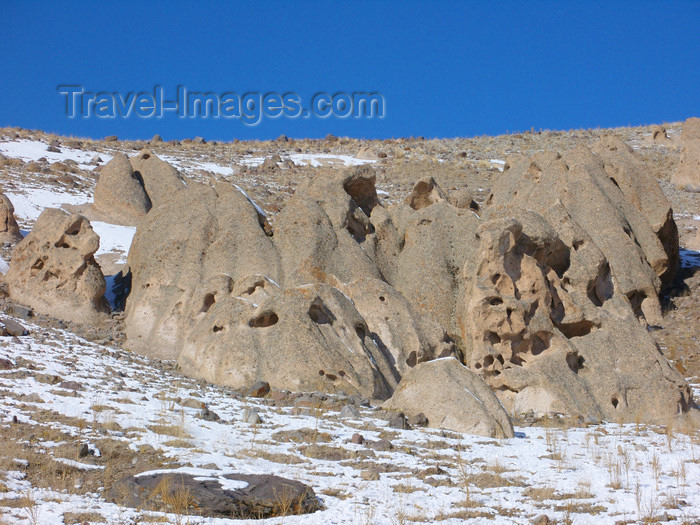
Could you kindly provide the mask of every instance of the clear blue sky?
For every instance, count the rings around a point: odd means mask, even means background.
[[[211,140],[274,138],[283,133],[291,137],[322,137],[326,135],[378,138],[406,136],[461,137],[530,129],[563,129],[647,124],[700,116],[700,2],[614,2],[287,2],[11,2],[3,0],[0,10],[0,126],[15,126],[96,138],[112,134],[125,138],[149,138],[158,132],[166,139],[202,136]],[[67,84],[79,85],[89,92],[131,93],[152,92],[155,85],[162,86],[167,96],[181,85],[192,91],[223,93],[297,93],[306,106],[315,92],[380,92],[385,100],[384,119],[324,118],[265,118],[256,126],[244,125],[239,119],[179,118],[171,112],[160,118],[66,118],[66,98],[56,87]]]

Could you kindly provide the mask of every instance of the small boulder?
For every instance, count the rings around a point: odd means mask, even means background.
[[[269,394],[270,390],[270,384],[264,381],[256,381],[245,393],[246,396],[260,398],[264,397]]]
[[[0,322],[4,327],[4,331],[10,336],[16,336],[16,337],[29,335],[29,331],[25,327],[19,323],[11,319],[4,318],[0,320]]]
[[[391,398],[382,407],[391,410],[402,410],[412,414],[424,413],[432,427],[497,438],[510,438],[514,436],[513,428],[508,416],[496,397],[484,381],[454,358],[443,358],[419,364],[404,377]]]
[[[409,430],[411,428],[404,413],[400,412],[391,417],[386,425],[390,428],[405,430]]]
[[[186,184],[178,170],[168,163],[159,158],[148,149],[143,149],[139,154],[129,159],[134,172],[134,177],[142,179],[144,187],[153,207],[159,206],[165,202],[173,195],[178,192],[187,188]]]
[[[340,415],[341,418],[347,418],[356,419],[360,417],[360,413],[358,409],[353,405],[345,405],[341,408]]]

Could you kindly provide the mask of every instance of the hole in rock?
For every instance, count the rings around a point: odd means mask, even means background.
[[[357,335],[360,339],[364,339],[366,336],[367,332],[364,326],[358,323],[355,327],[355,331]]]
[[[379,300],[383,302],[385,301],[385,297],[383,296],[379,296]]]
[[[584,358],[576,352],[569,352],[566,357],[567,364],[574,373],[578,373],[578,371],[584,367]]]
[[[150,158],[150,154],[146,153],[144,153],[141,155],[141,159],[146,160]]]
[[[44,266],[44,260],[40,259],[38,259],[31,267],[32,270],[41,270]]]
[[[489,300],[489,305],[494,306],[500,305],[503,304],[503,300],[502,299],[498,297],[494,297]],[[508,309],[509,311],[511,310],[509,309]]]
[[[345,377],[346,375],[346,373],[342,370],[340,370],[339,369],[338,374],[341,377]]]
[[[487,341],[491,343],[493,345],[497,344],[501,342],[501,339],[499,335],[494,332],[488,332],[487,335]]]
[[[578,322],[557,325],[557,327],[568,340],[575,337],[581,337],[587,335],[591,332],[595,325],[590,321],[584,319]]]
[[[324,304],[320,299],[321,298],[316,298],[309,307],[308,314],[310,318],[314,323],[319,324],[333,324],[333,319],[332,314],[328,311]]]
[[[263,328],[275,325],[279,319],[276,313],[272,312],[265,312],[255,318],[254,318],[249,321],[249,326],[256,328]]]
[[[497,273],[498,274],[494,274],[491,278],[491,283],[495,285],[497,283],[501,276],[501,274]]]
[[[338,379],[336,375],[332,374],[326,374],[326,378],[331,381],[336,381]]]
[[[616,180],[612,177],[610,177],[611,182],[617,187],[619,188],[619,185]]]
[[[55,247],[62,248],[70,248],[70,245],[64,241],[63,242],[59,241],[60,242],[55,243]]]
[[[616,396],[612,396],[611,401],[612,404],[614,408],[617,408],[619,403],[619,402]]]
[[[203,302],[202,309],[201,307],[201,312],[206,313],[215,302],[215,294],[210,293],[205,295]]]
[[[494,363],[494,359],[493,356],[489,355],[485,357],[483,362],[484,366],[484,367],[488,367],[492,365]]]
[[[78,220],[69,227],[65,232],[68,235],[72,236],[76,235],[80,232],[82,221],[83,220]]]
[[[318,376],[323,376],[325,375],[325,371],[323,370],[319,370],[318,374],[320,375]]]
[[[413,368],[417,363],[417,355],[415,351],[412,351],[406,360],[406,364],[410,367]]]
[[[213,333],[217,333],[223,330],[224,328],[222,326],[216,325],[212,328]]]

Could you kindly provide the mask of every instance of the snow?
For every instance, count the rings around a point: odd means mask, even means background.
[[[77,445],[110,437],[135,449],[149,444],[180,465],[144,473],[179,472],[218,482],[228,491],[243,487],[241,483],[223,478],[228,473],[270,473],[304,482],[313,488],[325,507],[312,515],[284,517],[284,524],[403,523],[410,517],[419,522],[464,523],[455,513],[470,510],[490,517],[474,518],[470,523],[528,523],[541,513],[563,523],[570,507],[572,523],[612,524],[622,520],[638,520],[650,513],[668,513],[671,518],[691,521],[700,515],[700,450],[696,439],[675,430],[671,434],[662,426],[606,423],[585,428],[517,427],[515,439],[500,440],[433,429],[400,431],[386,428],[386,422],[375,409],[361,407],[359,419],[341,420],[333,410],[320,409],[309,415],[292,415],[291,407],[276,407],[263,400],[232,397],[229,390],[178,376],[151,365],[148,360],[125,351],[85,341],[67,331],[37,326],[22,320],[32,334],[16,339],[0,338],[0,356],[18,364],[16,369],[0,375],[0,425],[8,425],[15,415],[22,424],[36,426],[35,445],[57,461],[82,469],[105,466],[106,458],[85,458],[95,465],[53,456],[59,448],[55,441],[42,441],[41,426],[50,426],[74,437]],[[18,498],[31,491],[42,523],[61,523],[66,512],[97,512],[108,525],[144,521],[140,511],[105,502],[99,494],[75,494],[33,487],[20,471],[9,470],[3,481],[7,489],[2,498]],[[395,449],[375,452],[375,457],[340,462],[305,457],[297,445],[274,438],[276,431],[304,428],[330,434],[332,441],[325,445],[363,452],[365,446],[348,443],[353,433],[360,432],[366,440],[390,439]],[[73,397],[62,395],[58,388],[35,380],[38,371],[81,383],[84,388]],[[177,400],[195,397],[222,417],[215,422],[198,419],[198,410],[181,405]],[[181,446],[153,430],[153,425],[179,425],[191,446]],[[46,409],[86,421],[83,426],[35,417],[36,409]],[[374,481],[362,480],[361,471],[373,463],[393,467]],[[190,516],[183,520],[194,525],[220,525],[251,522]],[[19,510],[3,506],[0,498],[0,512],[7,523],[28,523]],[[242,422],[245,409],[258,409],[264,423],[254,426]],[[528,491],[551,488],[561,499],[536,499]],[[425,468],[439,466],[445,473],[424,478],[416,474]],[[37,393],[44,403],[20,402],[19,395]],[[154,521],[178,522],[174,515],[148,513]],[[492,475],[496,486],[478,482],[478,475]],[[268,525],[281,523],[281,517],[255,522]],[[687,502],[661,507],[665,502]],[[469,509],[462,507],[469,498]]]
[[[48,145],[42,141],[26,139],[21,139],[16,141],[4,142],[0,142],[0,153],[8,157],[19,158],[26,162],[33,161],[37,161],[42,157],[47,159],[51,163],[70,159],[76,161],[82,169],[86,169],[91,170],[94,166],[89,164],[92,158],[97,154],[105,163],[111,160],[112,156],[103,152],[87,151],[60,146],[60,153],[51,152],[47,151]]]
[[[82,194],[73,194],[39,188],[26,188],[23,193],[9,192],[5,192],[15,208],[15,215],[20,222],[35,222],[41,213],[46,208],[60,208],[65,204],[77,205],[85,203],[89,201],[89,196]]]
[[[97,256],[112,253],[121,254],[121,258],[116,261],[116,264],[122,264],[126,263],[126,257],[136,232],[136,227],[124,226],[111,224],[99,221],[92,221],[91,224],[94,231],[100,236],[100,246],[96,254]]]
[[[297,153],[286,155],[280,156],[284,159],[289,159],[298,165],[317,167],[324,165],[337,164],[341,164],[347,167],[376,163],[376,160],[359,159],[350,155],[338,154]],[[241,163],[250,166],[261,166],[264,162],[266,157],[248,155],[240,160]]]

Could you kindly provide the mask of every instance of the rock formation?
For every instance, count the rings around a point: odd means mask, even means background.
[[[127,156],[118,152],[101,170],[94,194],[94,208],[107,216],[110,221],[128,225],[135,225],[151,209],[151,202],[146,192],[142,178],[134,172]]]
[[[13,300],[29,305],[40,313],[76,323],[97,323],[109,313],[109,307],[104,297],[106,285],[102,272],[93,256],[99,247],[99,238],[85,217],[75,214],[69,214],[62,210],[47,208],[41,214],[32,230],[15,248],[7,278],[10,296]]]
[[[672,182],[681,188],[695,192],[700,192],[700,118],[693,117],[687,119],[682,126],[682,131],[680,140],[681,152],[680,162],[676,171],[672,177]]]
[[[128,260],[133,284],[126,308],[127,343],[136,351],[160,358],[177,359],[186,373],[240,389],[262,379],[278,389],[331,391],[387,399],[404,379],[408,385],[436,373],[449,385],[475,384],[474,373],[482,377],[509,412],[559,413],[627,421],[640,420],[661,422],[694,406],[688,385],[663,357],[645,329],[661,321],[659,293],[673,278],[678,259],[678,235],[669,204],[632,149],[615,139],[605,138],[591,148],[510,158],[504,172],[496,177],[488,203],[476,215],[471,195],[447,195],[430,176],[420,180],[405,201],[385,209],[376,197],[374,169],[366,166],[303,181],[270,227],[262,211],[240,190],[224,185],[211,188],[192,184],[171,193],[165,206],[156,206],[140,221]],[[467,426],[473,431],[509,434],[495,404]],[[446,371],[440,357],[454,357],[471,368]],[[451,420],[449,415],[435,412],[433,418]],[[400,409],[428,412],[408,405]]]
[[[129,159],[132,166],[135,179],[143,181],[143,185],[150,200],[153,207],[156,207],[167,201],[169,197],[187,187],[185,182],[178,170],[168,163],[159,158],[148,149],[144,149],[137,155]]]
[[[14,215],[14,207],[8,197],[4,194],[0,194],[0,243],[8,243],[13,244],[23,239]]]

